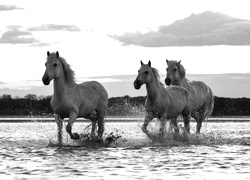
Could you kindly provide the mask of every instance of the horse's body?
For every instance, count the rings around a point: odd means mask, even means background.
[[[149,136],[147,129],[148,124],[155,118],[159,119],[161,123],[161,129],[160,127],[161,134],[164,134],[164,128],[167,120],[171,120],[171,122],[174,126],[176,132],[178,132],[177,117],[182,114],[183,116],[185,127],[188,132],[190,131],[189,121],[191,117],[190,115],[191,111],[190,106],[190,95],[188,91],[182,87],[176,86],[165,88],[163,84],[159,80],[159,75],[156,69],[151,67],[151,63],[150,60],[148,64],[144,64],[141,61],[141,67],[139,71],[138,70],[138,75],[135,81],[134,80],[134,85],[135,89],[140,89],[141,85],[146,84],[147,95],[146,104],[146,114],[143,126],[142,131]]]
[[[181,86],[185,88],[190,92],[191,96],[191,103],[192,109],[191,116],[196,120],[197,124],[197,128],[196,133],[199,135],[202,124],[203,121],[210,116],[213,110],[214,104],[214,99],[212,91],[204,82],[198,81],[193,81],[189,82],[185,77],[185,70],[181,63],[176,61],[170,61],[166,60],[168,66],[167,71],[167,76],[165,80],[166,85],[170,85]]]
[[[96,122],[98,125],[98,137],[101,139],[104,131],[104,119],[106,111],[108,99],[108,95],[104,87],[99,83],[95,81],[90,81],[79,84],[75,83],[74,77],[74,73],[70,67],[64,59],[60,57],[58,52],[52,53],[47,52],[46,70],[42,79],[44,84],[48,85],[53,78],[54,80],[54,93],[51,100],[51,106],[54,112],[54,113],[58,115],[60,119],[69,118],[69,121],[66,127],[66,129],[72,139],[78,139],[79,135],[76,133],[72,133],[72,126],[76,119],[77,118],[81,117],[92,120],[92,127],[91,136],[95,137]]]

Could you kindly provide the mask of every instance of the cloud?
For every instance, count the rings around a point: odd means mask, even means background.
[[[13,26],[8,28],[11,29],[2,34],[2,37],[0,39],[0,43],[4,43],[17,44],[21,44],[34,43],[38,42],[35,38],[31,37],[32,33],[25,31],[19,30],[19,27],[17,26]]]
[[[20,30],[21,26],[8,26],[9,30],[3,33],[1,38],[0,39],[0,44],[29,44],[27,45],[38,47],[47,46],[51,45],[48,43],[42,42],[39,40],[33,37],[33,35],[31,32],[24,30]]]
[[[81,31],[80,28],[76,27],[78,26],[72,25],[64,25],[48,24],[44,24],[38,27],[33,27],[28,29],[28,30],[33,31]]]
[[[113,35],[108,36],[121,42],[125,45],[130,45],[130,44],[142,46],[147,47],[154,47],[177,46],[198,46],[221,45],[250,45],[250,21],[241,19],[234,18],[220,13],[216,13],[208,11],[200,14],[193,14],[185,19],[176,21],[169,25],[164,25],[159,27],[157,31],[151,31],[144,34],[140,32],[132,33],[125,33],[121,36]]]
[[[24,8],[20,8],[14,5],[0,5],[0,12],[3,11],[17,10],[21,10]]]
[[[29,46],[38,47],[50,46],[51,44],[52,43],[40,42],[41,41],[34,43]]]

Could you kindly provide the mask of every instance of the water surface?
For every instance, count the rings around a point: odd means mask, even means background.
[[[141,122],[106,123],[105,136],[106,138],[111,132],[122,137],[115,142],[107,146],[97,145],[93,146],[83,145],[78,141],[71,141],[64,131],[64,146],[60,147],[56,146],[57,139],[56,132],[56,125],[52,122],[48,123],[34,122],[32,123],[0,123],[0,175],[1,179],[119,179],[165,179],[169,178],[174,179],[246,179],[250,178],[250,122],[232,123],[205,123],[202,129],[202,134],[198,136],[194,134],[195,127],[196,123],[191,123],[191,134],[187,140],[179,139],[175,139],[170,135],[165,142],[153,142],[146,137],[140,130]],[[74,123],[73,132],[86,133],[84,129],[89,123]],[[157,122],[148,128],[152,131],[157,131]]]

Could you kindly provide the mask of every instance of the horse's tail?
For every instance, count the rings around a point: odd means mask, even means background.
[[[214,106],[214,96],[210,88],[209,87],[210,91],[209,100],[208,105],[206,109],[205,116],[204,114],[204,119],[208,119],[211,114],[212,114]]]

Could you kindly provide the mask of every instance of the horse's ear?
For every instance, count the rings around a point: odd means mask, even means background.
[[[47,51],[47,57],[49,57],[50,53],[51,52]]]
[[[169,62],[169,60],[167,58],[166,61],[167,65]]]
[[[141,62],[141,66],[145,64],[141,61],[139,62]]]
[[[181,64],[181,60],[177,63],[180,64]]]
[[[151,67],[151,61],[149,59],[148,66]]]
[[[56,55],[56,57],[59,58],[59,52],[57,50]]]

